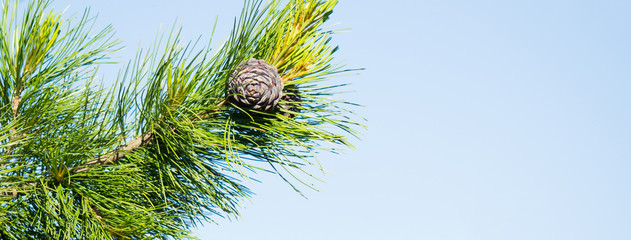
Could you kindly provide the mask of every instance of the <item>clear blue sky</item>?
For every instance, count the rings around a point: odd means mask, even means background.
[[[320,160],[331,173],[321,177],[328,183],[319,185],[321,192],[305,191],[309,199],[304,199],[275,176],[256,176],[264,182],[250,184],[257,195],[243,205],[242,218],[232,221],[218,219],[219,225],[207,224],[197,230],[198,238],[205,239],[466,239],[484,240],[631,239],[631,30],[631,1],[610,0],[592,1],[535,0],[531,1],[471,1],[467,0],[387,1],[341,0],[330,21],[352,30],[334,37],[341,48],[336,58],[351,67],[366,67],[361,75],[343,77],[335,80],[351,82],[353,92],[343,98],[366,105],[358,112],[369,120],[363,141],[356,141],[357,150],[341,155],[321,155]],[[127,48],[119,54],[121,62],[130,59],[138,46],[148,46],[161,26],[172,26],[177,17],[184,27],[184,39],[194,39],[200,35],[208,37],[215,17],[219,16],[216,40],[224,38],[241,8],[241,1],[176,0],[90,1],[57,0],[54,5],[61,9],[70,4],[69,12],[79,11],[89,4],[99,15],[99,24],[112,23]],[[117,67],[104,68],[106,78],[114,77]]]

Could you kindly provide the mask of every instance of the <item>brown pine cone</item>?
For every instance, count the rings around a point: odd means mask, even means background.
[[[282,90],[284,86],[282,80],[275,67],[262,60],[251,58],[246,63],[242,63],[232,74],[228,86],[228,92],[230,96],[230,100],[240,106],[256,110],[269,111],[275,108],[282,95]]]

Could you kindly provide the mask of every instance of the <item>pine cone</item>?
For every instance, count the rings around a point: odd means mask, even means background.
[[[298,89],[293,89],[285,91],[289,94],[283,94],[282,98],[280,99],[287,102],[284,104],[280,104],[279,107],[285,110],[291,111],[294,112],[300,112],[301,99],[299,95],[297,94],[299,93]],[[294,118],[295,116],[296,115],[289,112],[282,112],[283,115],[290,118]]]
[[[282,90],[284,86],[282,80],[275,67],[262,60],[251,58],[246,63],[242,63],[232,74],[228,86],[228,92],[232,101],[238,105],[256,110],[269,111],[275,108],[282,95]]]

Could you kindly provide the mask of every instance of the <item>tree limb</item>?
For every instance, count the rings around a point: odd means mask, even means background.
[[[93,160],[87,162],[80,167],[72,169],[70,172],[72,174],[83,172],[88,170],[91,166],[112,164],[116,162],[120,159],[125,157],[126,153],[140,147],[146,146],[150,144],[154,137],[154,133],[147,133],[142,136],[132,140],[128,143],[119,147],[111,152]],[[215,110],[207,110],[200,115],[193,118],[189,121],[194,122],[209,117],[211,113],[215,112]],[[226,100],[224,100],[219,103],[215,105],[216,108],[225,104]]]
[[[23,89],[24,91],[24,87],[22,84],[20,87],[15,89],[13,95],[11,103],[13,105],[11,106],[12,112],[12,120],[10,121],[16,121],[20,114],[19,113],[18,108],[21,101],[21,96]],[[11,134],[9,138],[10,142],[18,138],[20,136],[17,132],[18,130],[14,128],[10,129]],[[10,154],[13,150],[14,144],[9,144],[6,149],[5,155],[6,154]]]
[[[69,170],[70,174],[74,174],[84,172],[88,170],[91,166],[105,165],[112,164],[116,162],[120,159],[125,157],[126,153],[134,150],[140,147],[148,146],[152,141],[154,137],[154,133],[147,133],[143,135],[130,141],[126,144],[118,147],[112,151],[99,157],[87,162],[80,166]],[[198,116],[194,117],[189,121],[194,122],[208,117],[217,110],[207,110]],[[12,192],[0,192],[0,196],[9,196],[12,198],[16,198],[21,195],[15,190]],[[225,104],[226,100],[224,100],[215,105],[216,108]],[[19,99],[17,101],[19,104]],[[15,116],[15,110],[14,113]]]
[[[24,88],[24,84],[19,87],[15,88],[12,99],[11,103],[12,117],[12,121],[16,121],[19,116],[18,108],[21,101],[21,95]],[[9,142],[11,142],[19,137],[18,130],[13,127],[10,131]],[[14,190],[11,192],[0,192],[0,196],[9,196],[12,198],[16,198],[19,196],[18,191]],[[14,144],[9,144],[5,150],[5,155],[11,155],[11,152],[13,152]],[[0,169],[4,169],[5,163],[0,164]]]
[[[101,165],[105,165],[113,163],[117,161],[121,158],[125,157],[126,152],[131,151],[139,147],[145,146],[149,144],[153,138],[153,133],[147,133],[142,136],[135,139],[124,145],[123,145],[107,154],[104,155],[91,161],[86,162],[84,165],[79,168],[75,168],[70,171],[71,174],[83,172],[88,170],[90,166]]]

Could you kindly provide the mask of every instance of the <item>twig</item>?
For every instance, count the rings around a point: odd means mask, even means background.
[[[145,146],[149,144],[153,138],[153,133],[149,133],[132,140],[127,144],[120,147],[105,155],[91,161],[87,162],[79,168],[75,168],[70,171],[70,173],[78,173],[83,172],[88,170],[90,166],[99,165],[104,165],[113,163],[124,157],[125,157],[126,153],[135,149],[139,147]]]
[[[79,168],[75,168],[70,171],[71,174],[83,172],[88,170],[91,166],[112,164],[116,162],[120,159],[125,157],[126,153],[132,151],[137,148],[149,145],[152,141],[154,137],[154,133],[148,133],[144,135],[133,140],[126,144],[121,146],[113,151],[96,159],[85,163]],[[209,117],[210,114],[217,110],[207,110],[200,115],[191,119],[191,122],[199,121],[200,120]],[[225,104],[226,100],[224,100],[214,106],[221,106]]]
[[[24,87],[23,85],[18,88],[15,89],[13,95],[11,105],[12,103],[12,121],[16,121],[20,114],[19,113],[18,108],[21,101],[21,96],[23,89],[24,91]],[[19,134],[17,133],[18,129],[13,128],[11,129],[10,130],[11,134],[9,138],[10,142],[18,138],[19,138]],[[14,144],[9,144],[6,149],[5,155],[6,154],[10,154],[13,150]],[[3,163],[0,167],[0,168],[4,166],[4,164]]]
[[[139,137],[132,140],[126,144],[118,147],[114,150],[106,154],[85,163],[79,167],[70,170],[70,174],[74,174],[84,172],[88,170],[93,166],[104,165],[112,164],[116,162],[120,159],[125,157],[126,153],[134,150],[140,147],[143,147],[148,145],[153,141],[154,135],[153,133],[147,133]],[[209,117],[212,113],[217,111],[215,110],[208,110],[197,116],[191,119],[191,122],[199,121],[200,120]],[[12,192],[0,192],[0,196],[9,196],[13,198],[17,198],[20,194],[15,190]],[[225,104],[226,100],[224,100],[215,105],[216,108]]]
[[[19,105],[21,101],[21,94],[24,89],[24,85],[22,85],[14,90],[12,99],[11,103],[12,115],[12,121],[16,121],[19,116]],[[16,139],[20,137],[18,133],[16,128],[10,129],[9,143]],[[16,198],[19,196],[17,191],[13,190],[12,192],[0,192],[0,196],[11,196],[12,198]],[[11,155],[14,148],[14,144],[9,144],[5,150],[5,155]],[[0,170],[4,169],[5,163],[0,163]]]

